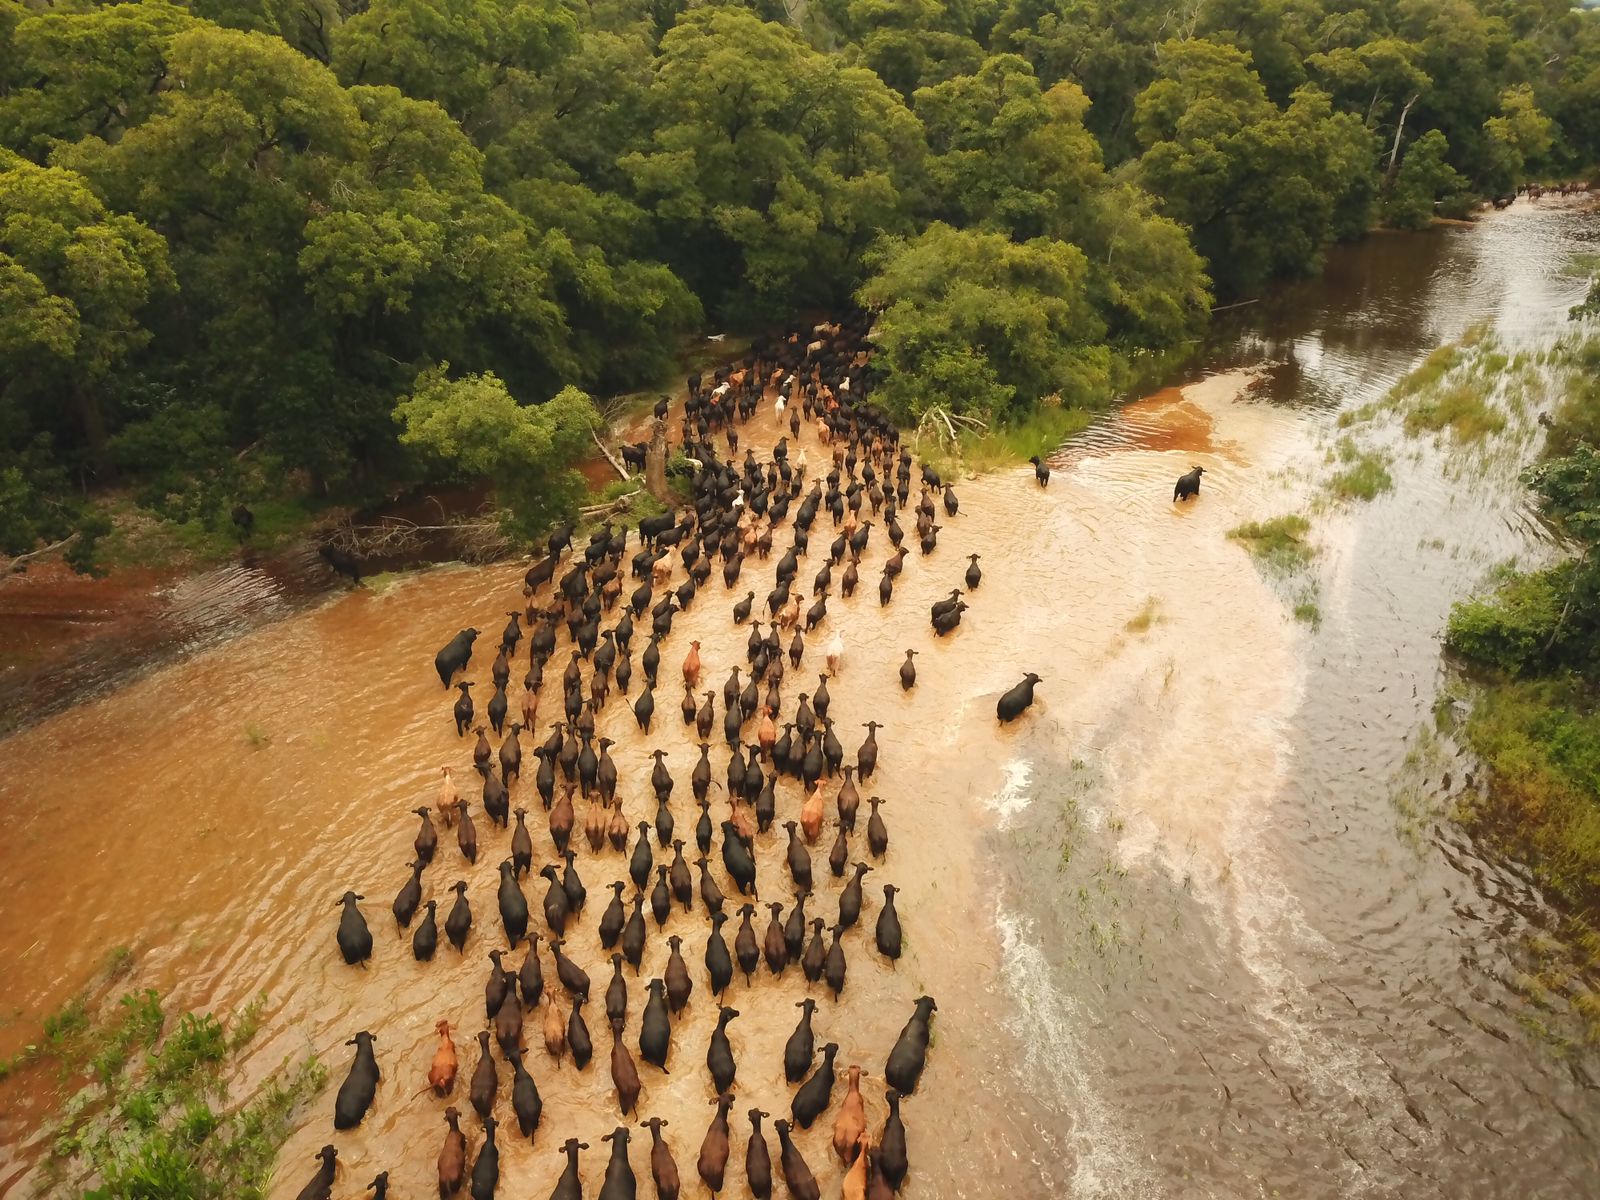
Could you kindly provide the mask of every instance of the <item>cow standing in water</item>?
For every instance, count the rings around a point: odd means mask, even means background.
[[[1182,501],[1199,494],[1201,478],[1204,472],[1204,467],[1196,466],[1189,472],[1179,477],[1175,484],[1174,497],[1174,502]]]

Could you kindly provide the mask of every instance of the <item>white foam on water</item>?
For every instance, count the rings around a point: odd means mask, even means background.
[[[1021,813],[1028,808],[1033,798],[1029,789],[1033,776],[1033,767],[1031,762],[1025,759],[1011,759],[1002,766],[1002,781],[996,793],[986,801],[987,807],[998,815],[998,825],[1001,830],[1009,829]]]
[[[1053,984],[1052,970],[1041,948],[1027,936],[1025,919],[996,906],[995,922],[1000,934],[1003,971],[1017,1014],[1010,1023],[1018,1044],[1026,1048],[1023,1059],[1024,1074],[1039,1087],[1055,1084],[1056,1100],[1074,1121],[1071,1137],[1076,1153],[1070,1194],[1088,1200],[1104,1197],[1129,1200],[1164,1196],[1132,1131],[1132,1123],[1108,1104],[1096,1084],[1109,1073],[1077,1033],[1092,1017],[1076,1000]]]

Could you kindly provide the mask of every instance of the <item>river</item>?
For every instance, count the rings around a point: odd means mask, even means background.
[[[890,606],[874,594],[887,544],[875,530],[856,598],[830,600],[830,623],[847,641],[832,707],[851,759],[867,719],[883,723],[878,776],[891,848],[868,877],[862,924],[846,936],[850,981],[837,1005],[818,984],[817,1033],[866,1070],[869,1123],[881,1125],[883,1058],[918,994],[936,996],[935,1041],[918,1095],[906,1101],[914,1197],[1586,1197],[1594,1194],[1600,1127],[1594,1050],[1561,1038],[1563,1015],[1529,1003],[1530,944],[1558,927],[1523,870],[1480,852],[1446,816],[1468,770],[1425,732],[1447,676],[1437,641],[1450,605],[1500,562],[1549,552],[1515,477],[1532,446],[1475,460],[1394,435],[1393,490],[1366,504],[1316,507],[1309,576],[1321,620],[1296,621],[1292,589],[1259,570],[1228,530],[1311,504],[1341,413],[1379,398],[1429,350],[1486,321],[1510,350],[1548,346],[1583,288],[1566,265],[1600,238],[1597,214],[1522,202],[1471,225],[1371,238],[1331,254],[1326,275],[1229,314],[1207,372],[1121,409],[1060,450],[1048,491],[1024,469],[957,483],[962,507],[927,558],[913,551]],[[446,839],[424,895],[466,878],[477,923],[466,951],[417,965],[387,912],[442,762],[472,778],[430,658],[459,626],[482,628],[476,675],[519,592],[521,566],[439,568],[325,599],[39,720],[2,741],[0,872],[9,884],[0,935],[0,1055],[30,1039],[42,1015],[92,982],[114,946],[133,949],[131,986],[157,986],[180,1005],[234,1011],[265,992],[264,1025],[233,1083],[241,1092],[283,1061],[315,1050],[342,1079],[352,1032],[374,1030],[385,1077],[364,1126],[338,1136],[344,1196],[387,1168],[398,1196],[430,1194],[444,1102],[420,1095],[440,1016],[456,1022],[464,1076],[475,1063],[487,951],[501,945],[493,885],[507,837],[478,818],[486,849],[469,869]],[[679,829],[692,827],[693,733],[678,720],[678,661],[696,637],[714,689],[745,653],[728,605],[770,580],[770,564],[728,593],[716,579],[673,626],[649,739],[615,700],[605,711],[629,820],[650,819],[649,749],[667,750]],[[598,996],[587,1009],[597,1059],[584,1073],[529,1050],[546,1111],[534,1148],[515,1136],[501,1076],[503,1193],[548,1195],[566,1136],[588,1139],[584,1178],[597,1191],[616,1111],[605,1063],[610,1041]],[[645,1064],[640,1116],[661,1115],[687,1181],[711,1112],[703,1052],[715,1018],[699,959],[706,924],[699,910],[670,916],[697,984],[664,1075]],[[787,1114],[790,1096],[777,1065],[806,985],[791,972],[730,988],[739,1076],[729,1194],[741,1196],[746,1107]],[[41,1144],[37,1089],[23,1074],[0,1090],[0,1192],[29,1195]],[[574,953],[602,991],[609,973],[591,929],[626,856],[583,847],[577,864],[590,891]],[[286,1144],[272,1196],[293,1197],[331,1131],[332,1085]],[[333,947],[337,896],[358,889],[378,944],[370,969],[346,968]],[[956,586],[972,551],[986,574],[957,633],[934,639],[927,606]],[[884,882],[897,884],[906,953],[892,970],[869,947]],[[997,732],[994,698],[1028,669],[1044,677],[1028,718]],[[790,900],[781,832],[759,838],[761,899]],[[838,1188],[829,1114],[798,1141],[827,1193]],[[819,914],[830,912],[841,882],[826,875],[831,816],[815,856]],[[1208,469],[1198,502],[1171,504],[1172,479],[1195,463]],[[786,707],[820,667],[821,633],[784,686]],[[919,649],[917,687],[902,694],[894,674],[907,648]],[[667,950],[652,921],[643,979],[660,973]],[[629,1041],[636,1041],[643,986],[630,975]],[[797,581],[816,572],[824,518]],[[550,855],[534,796],[536,862]],[[647,1142],[634,1142],[634,1170],[647,1177]],[[779,816],[800,803],[787,783]]]

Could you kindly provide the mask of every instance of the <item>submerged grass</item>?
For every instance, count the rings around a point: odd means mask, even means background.
[[[1542,881],[1587,915],[1593,916],[1600,901],[1600,707],[1591,689],[1573,677],[1498,681],[1483,688],[1465,724],[1466,737],[1491,772],[1493,806],[1482,802],[1472,810],[1469,824],[1521,849]]]
[[[1600,971],[1600,753],[1600,699],[1591,686],[1573,675],[1526,680],[1499,677],[1481,686],[1459,731],[1487,769],[1487,788],[1470,793],[1458,808],[1458,818],[1478,839],[1530,866],[1539,882],[1563,902],[1559,925],[1562,941],[1535,948],[1535,969],[1519,976],[1527,1001],[1547,1010],[1561,1000],[1582,1026],[1584,1043],[1600,1044],[1600,999],[1593,984]],[[1533,1030],[1559,1048],[1570,1048],[1568,1036],[1541,1018]]]
[[[1306,597],[1298,601],[1293,608],[1293,614],[1296,620],[1309,625],[1314,629],[1319,628],[1322,621],[1322,615],[1319,603],[1314,598]]]
[[[1398,399],[1416,395],[1433,387],[1460,364],[1462,358],[1461,347],[1452,344],[1438,347],[1427,356],[1422,363],[1402,378],[1391,391],[1391,396]]]
[[[1369,501],[1393,488],[1394,482],[1388,468],[1392,460],[1388,453],[1360,448],[1351,437],[1340,438],[1336,449],[1337,461],[1343,466],[1325,484],[1326,489],[1335,499]]]
[[[1489,400],[1493,382],[1487,379],[1471,377],[1417,399],[1405,415],[1404,426],[1407,433],[1414,436],[1424,432],[1440,433],[1449,432],[1458,444],[1477,442],[1489,435],[1502,432],[1507,426],[1507,416]]]
[[[1157,599],[1152,596],[1147,599],[1139,611],[1123,626],[1128,633],[1142,633],[1146,631],[1154,624],[1161,620]]]
[[[1274,570],[1286,572],[1305,566],[1315,556],[1315,549],[1307,540],[1311,527],[1310,521],[1300,514],[1289,514],[1264,521],[1243,524],[1230,531],[1227,536],[1244,544],[1256,559]]]

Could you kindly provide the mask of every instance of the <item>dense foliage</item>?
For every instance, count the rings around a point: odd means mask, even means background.
[[[1482,815],[1486,831],[1509,831],[1519,850],[1529,854],[1542,877],[1592,922],[1600,918],[1600,454],[1594,447],[1600,426],[1600,338],[1592,337],[1571,352],[1573,383],[1550,428],[1546,457],[1526,475],[1546,517],[1570,540],[1572,554],[1545,569],[1509,573],[1490,594],[1456,605],[1445,635],[1450,648],[1484,670],[1483,684],[1465,728],[1470,744],[1488,766],[1493,785]]]
[[[659,383],[686,335],[708,325],[748,327],[859,298],[882,308],[885,393],[907,418],[932,405],[1016,415],[1046,395],[1074,405],[1102,402],[1136,359],[1191,339],[1211,301],[1317,268],[1325,247],[1382,219],[1413,227],[1466,197],[1583,170],[1600,158],[1600,20],[1552,0],[1209,0],[1180,9],[1158,0],[829,0],[809,6],[628,0],[156,0],[0,0],[0,551],[15,553],[90,525],[84,495],[126,476],[140,502],[167,516],[218,522],[234,499],[269,490],[359,496],[426,473],[457,472],[408,416],[424,396],[452,408],[484,399],[498,421],[537,440],[567,418],[521,424],[507,413],[576,388],[594,394]],[[524,517],[569,499],[562,464],[540,448],[538,471],[518,473]],[[516,451],[489,472],[505,485]]]
[[[1584,442],[1569,453],[1542,462],[1526,475],[1548,517],[1576,545],[1576,555],[1543,570],[1509,574],[1490,595],[1459,603],[1451,614],[1446,639],[1452,650],[1512,675],[1574,674],[1592,678],[1600,667],[1600,454]]]

